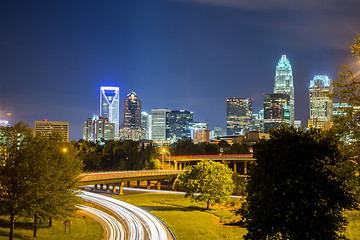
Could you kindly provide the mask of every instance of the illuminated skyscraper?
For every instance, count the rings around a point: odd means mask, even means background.
[[[125,139],[138,140],[144,137],[143,136],[143,135],[141,127],[141,102],[139,98],[137,97],[136,93],[132,91],[127,96],[123,103],[123,122],[120,128],[120,138]]]
[[[193,112],[186,110],[171,110],[173,111],[167,113],[167,139],[173,140],[173,141],[184,138],[190,138],[191,137],[190,128],[193,122]]]
[[[137,96],[135,92],[130,92],[127,96],[123,103],[123,127],[127,128],[136,129],[140,129],[141,127],[141,102],[140,100]]]
[[[93,118],[89,118],[84,122],[83,127],[83,140],[97,142],[101,140],[101,139],[108,140],[114,140],[115,125],[114,123],[110,123],[106,117],[99,116],[94,114]]]
[[[252,115],[252,99],[248,98],[237,98],[233,97],[235,98],[228,98],[226,99],[227,105],[227,135],[244,135],[245,133],[246,132],[243,132],[248,130]]]
[[[285,54],[283,54],[280,59],[278,63],[276,68],[275,83],[274,90],[274,94],[288,94],[290,97],[290,124],[294,124],[294,88],[293,81],[292,68],[290,62],[287,58]]]
[[[167,113],[171,111],[168,109],[152,109],[151,114],[151,134],[152,140],[166,140],[167,138],[166,134],[167,122]]]
[[[316,75],[310,82],[309,90],[310,106],[310,123],[313,127],[317,127],[324,124],[322,123],[331,121],[332,113],[332,105],[333,107],[332,99],[327,94],[332,92],[332,85],[330,80],[327,75]]]
[[[151,125],[151,115],[150,115],[146,112],[141,112],[141,125],[142,131],[144,135],[143,134],[143,139],[151,139],[151,133],[150,129]]]
[[[290,123],[290,96],[287,94],[265,94],[264,97],[264,133],[268,133],[270,129],[274,128],[276,129],[277,128],[283,123],[287,124],[289,127]]]
[[[115,133],[119,133],[119,88],[117,87],[101,87],[100,90],[100,116],[107,118],[110,123],[114,123],[115,125],[115,130],[114,128]]]

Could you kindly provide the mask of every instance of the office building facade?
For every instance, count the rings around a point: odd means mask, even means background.
[[[171,112],[170,111],[169,109],[152,109],[151,112],[151,139],[154,140],[166,140],[167,138],[166,134],[167,124],[167,113]]]
[[[277,128],[283,123],[284,123],[290,126],[291,124],[291,108],[290,104],[291,100],[290,95],[286,94],[265,94],[264,97],[264,118],[263,122],[264,126],[264,132],[267,133],[273,128]]]
[[[276,67],[275,81],[274,90],[274,94],[288,94],[290,97],[290,124],[294,124],[295,115],[294,102],[294,88],[292,71],[292,67],[289,60],[286,56],[287,55],[283,54],[280,59]]]
[[[248,98],[239,98],[233,97],[235,98],[228,98],[226,99],[227,107],[227,135],[241,135],[245,134],[246,131],[248,131],[252,115],[252,99]]]
[[[97,115],[95,115],[91,118],[89,118],[84,122],[83,127],[83,140],[95,142],[95,143],[101,140],[101,139],[108,140],[114,140],[115,138],[115,123],[113,123],[109,122],[107,118]]]
[[[120,137],[121,139],[130,140],[138,140],[142,139],[142,135],[143,135],[141,127],[141,102],[136,93],[134,92],[130,92],[127,96],[125,100],[123,102],[123,122],[120,128]]]
[[[39,134],[47,136],[49,136],[53,133],[60,133],[64,140],[64,141],[68,142],[69,140],[69,122],[65,121],[49,121],[46,120],[42,121],[35,121],[35,135],[39,135]]]
[[[141,112],[141,128],[144,135],[143,134],[143,139],[151,139],[150,129],[151,125],[151,115],[150,115],[146,112]]]
[[[166,118],[167,124],[166,135],[167,139],[172,140],[170,141],[175,141],[179,139],[187,138],[191,138],[190,126],[191,128],[193,121],[193,112],[186,110],[173,110],[167,113],[167,120]]]
[[[332,93],[332,88],[331,79],[326,75],[316,75],[310,82],[309,89],[310,111],[310,116],[308,124],[315,128],[330,128],[331,125],[330,122],[332,118],[333,110],[333,103],[332,98],[330,98],[328,94]]]
[[[119,88],[117,87],[108,87],[102,86],[100,89],[100,116],[107,118],[110,123],[114,123],[115,127],[114,128],[114,133],[118,133],[119,131],[119,123],[120,125],[119,118]]]

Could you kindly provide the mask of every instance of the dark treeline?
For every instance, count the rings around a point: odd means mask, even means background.
[[[193,143],[191,139],[182,139],[184,140],[179,140],[173,144],[169,146],[171,155],[177,156],[178,155],[216,155],[221,153],[224,154],[238,154],[249,153],[249,149],[247,145],[243,144],[235,143],[231,145],[225,141],[221,141],[217,144],[202,143],[198,144]]]
[[[146,146],[136,141],[127,140],[125,141],[103,141],[104,144],[95,143],[88,141],[71,142],[77,151],[77,155],[84,162],[84,171],[110,171],[133,170],[158,169],[162,168],[160,161],[158,159],[161,154],[159,149],[150,144]],[[198,144],[193,143],[191,139],[183,139],[185,140],[180,140],[166,147],[172,156],[183,155],[214,155],[222,153],[223,154],[234,154],[249,153],[249,150],[247,146],[236,143],[229,145],[226,141],[222,141],[217,144],[202,143]]]
[[[79,142],[72,141],[72,143],[78,151],[78,156],[84,161],[84,171],[108,171],[131,170],[156,169],[160,168],[159,164],[156,159],[156,152],[152,145],[144,146],[135,141],[129,140],[125,141],[107,141],[102,145],[87,141]]]

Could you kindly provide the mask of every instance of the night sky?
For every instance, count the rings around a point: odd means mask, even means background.
[[[360,68],[348,49],[353,37],[360,33],[360,0],[354,0],[191,0],[165,0],[91,1],[87,0],[37,1],[0,1],[0,119],[8,119],[12,125],[18,121],[25,121],[33,127],[35,120],[70,121],[70,139],[79,140],[82,136],[82,123],[94,114],[99,114],[99,86],[120,86],[120,102],[131,91],[135,91],[142,102],[143,110],[149,112],[154,108],[187,109],[194,112],[194,121],[208,122],[211,130],[216,126],[226,127],[226,97],[236,97],[253,98],[253,113],[262,109],[263,93],[273,93],[275,68],[282,54],[286,54],[292,64],[295,90],[295,118],[306,124],[309,114],[308,85],[315,74],[326,74],[335,80],[342,64],[351,64],[357,72]],[[122,120],[122,108],[120,114]]]

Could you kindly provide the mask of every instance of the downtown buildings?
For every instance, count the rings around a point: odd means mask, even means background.
[[[235,97],[231,98],[226,98],[227,114],[227,122],[226,120],[227,128],[227,135],[244,135],[246,131],[248,131],[252,116],[252,99],[248,98],[238,98]]]
[[[98,115],[94,114],[92,118],[88,118],[83,124],[83,139],[86,140],[96,142],[102,139],[107,140],[113,140],[119,137],[119,87],[109,87],[101,86],[100,89],[100,114]]]
[[[42,135],[49,136],[53,133],[60,133],[63,138],[65,142],[69,142],[69,122],[65,121],[49,121],[46,119],[43,121],[35,121],[34,126],[35,126],[34,131],[35,131],[35,135]]]
[[[142,118],[141,111],[141,102],[136,93],[132,91],[127,96],[123,102],[123,122],[120,128],[120,139],[138,140],[142,139],[144,134],[143,133],[141,126],[141,116]]]
[[[295,116],[294,107],[294,89],[292,72],[292,68],[290,62],[284,53],[280,59],[276,67],[274,90],[274,94],[264,94],[264,106],[263,110],[264,118],[264,132],[267,133],[273,128],[278,128],[283,122],[287,125],[293,125]]]
[[[310,110],[310,118],[308,121],[308,126],[311,126],[315,128],[328,129],[333,125],[331,124],[333,112],[333,102],[329,95],[332,93],[332,86],[331,81],[327,75],[316,75],[310,82],[309,88]]]

